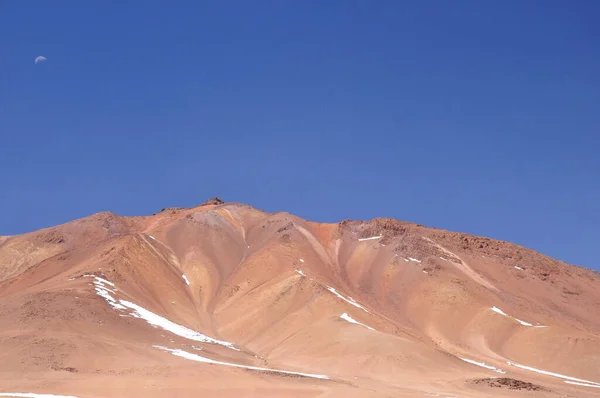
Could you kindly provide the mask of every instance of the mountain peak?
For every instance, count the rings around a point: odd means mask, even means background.
[[[200,205],[200,206],[215,205],[220,205],[225,203],[223,200],[215,196],[209,199]]]
[[[512,243],[432,228],[389,218],[324,224],[308,221],[285,212],[267,213],[242,203],[227,202],[215,197],[194,208],[167,208],[153,216],[127,217],[104,212],[44,230],[0,239],[0,352],[7,353],[0,364],[0,392],[19,384],[8,380],[26,380],[21,389],[44,388],[46,378],[54,377],[53,392],[77,393],[79,397],[106,396],[107,381],[130,386],[122,394],[145,395],[134,386],[149,376],[158,387],[152,397],[171,397],[175,384],[185,396],[206,395],[207,385],[223,385],[220,396],[266,396],[263,392],[249,395],[244,393],[262,385],[270,396],[288,396],[401,397],[425,396],[502,397],[516,390],[537,391],[546,396],[584,396],[587,390],[600,388],[597,370],[600,366],[599,273],[566,264]],[[31,380],[42,380],[37,387]]]

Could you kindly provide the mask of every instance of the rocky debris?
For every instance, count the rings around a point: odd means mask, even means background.
[[[424,233],[429,237],[450,250],[456,250],[475,257],[486,257],[507,267],[513,268],[515,264],[524,269],[528,269],[528,275],[549,283],[556,283],[575,273],[593,280],[592,271],[584,268],[570,265],[530,249],[505,241],[469,235],[463,233],[437,230],[431,230]]]
[[[220,205],[225,203],[224,201],[217,197],[214,197],[210,199],[201,204],[200,206],[215,205]]]
[[[453,263],[461,264],[461,261],[436,248],[434,242],[449,250],[466,254],[475,257],[484,257],[512,268],[516,262],[523,269],[528,269],[527,275],[545,282],[554,284],[563,281],[565,277],[574,274],[585,277],[591,281],[596,279],[599,272],[579,267],[575,267],[543,254],[509,242],[490,238],[470,235],[464,233],[447,231],[435,228],[429,228],[422,225],[386,218],[378,218],[368,221],[344,220],[338,225],[341,235],[349,234],[357,239],[383,235],[378,242],[386,245],[397,254],[405,257],[409,255],[425,258],[429,256],[446,258]],[[518,277],[524,278],[525,274]]]
[[[53,229],[54,230],[51,230],[42,237],[43,242],[47,243],[56,244],[61,244],[65,242],[65,237],[57,231]]]
[[[99,213],[97,222],[100,223],[101,221],[101,226],[107,237],[111,237],[122,236],[128,233],[133,224],[129,223],[125,219],[110,212],[105,212],[103,213]],[[90,232],[93,231],[94,228],[90,228]]]
[[[290,218],[284,213],[277,213],[265,219],[261,223],[261,229],[268,229],[273,226],[277,227],[283,225],[277,229],[277,233],[281,233],[292,229],[295,227],[293,221],[290,221]]]
[[[433,260],[432,258],[428,258],[425,262],[423,267],[423,271],[424,271],[431,275],[432,274],[436,273],[438,271],[442,270],[443,267],[438,263],[438,260]]]
[[[581,290],[578,286],[574,286],[574,288],[568,288],[563,286],[562,290],[563,294],[574,296],[578,296],[581,294]]]
[[[421,225],[387,218],[376,218],[369,221],[358,221],[344,220],[339,225],[340,234],[349,234],[357,239],[363,239],[378,236],[382,236],[378,243],[388,246],[389,250],[404,258],[412,257],[417,258],[422,260],[428,257],[437,258],[444,256],[449,257],[449,255],[442,251],[432,242],[423,236],[423,229],[427,228]],[[461,262],[457,259],[448,259],[454,262]]]
[[[283,234],[280,238],[280,241],[284,243],[290,243],[292,240],[290,235],[286,233],[287,234]]]
[[[186,209],[182,207],[167,207],[162,209],[161,209],[159,213],[168,212],[168,213],[175,214],[179,211]],[[157,213],[155,213],[154,215],[159,214]]]
[[[55,371],[64,371],[72,373],[78,373],[79,371],[79,370],[73,367],[61,367],[53,365],[52,365],[51,369]]]
[[[489,387],[498,388],[504,388],[512,390],[539,391],[549,392],[550,390],[544,387],[527,382],[516,379],[510,378],[483,378],[479,379],[473,379],[471,382],[476,385],[484,385]]]
[[[412,225],[412,224],[396,220],[384,218],[379,218],[369,221],[358,221],[344,220],[339,224],[341,232],[351,231],[357,233],[357,238],[366,238],[372,236],[382,235],[387,238],[400,237],[406,235],[408,232],[408,226]]]
[[[277,230],[277,233],[281,233],[288,230],[292,229],[294,226],[293,222],[288,222],[287,224]]]
[[[217,230],[222,226],[225,221],[221,214],[211,209],[207,210],[198,211],[191,213],[185,216],[185,219],[209,229]]]

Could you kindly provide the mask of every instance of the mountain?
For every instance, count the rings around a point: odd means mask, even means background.
[[[125,217],[106,212],[23,235],[0,237],[0,396],[39,396],[43,394],[88,398],[129,397],[478,397],[539,396],[573,397],[600,396],[600,275],[595,271],[569,265],[515,244],[388,219],[323,224],[307,221],[287,213],[268,213],[240,203],[225,203],[215,198],[195,208],[167,208],[151,216]]]

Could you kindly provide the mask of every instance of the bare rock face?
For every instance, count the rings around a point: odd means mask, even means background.
[[[535,391],[539,391],[550,392],[550,390],[541,386],[528,382],[511,378],[504,377],[502,378],[487,378],[475,379],[471,382],[476,385],[484,385],[489,387],[498,388],[503,388],[513,390]]]
[[[0,390],[3,394],[28,392],[79,397],[183,397],[206,396],[235,397],[412,397],[419,396],[502,397],[517,393],[549,397],[600,396],[600,273],[576,267],[513,244],[385,218],[327,224],[313,223],[283,212],[270,214],[239,203],[227,203],[215,197],[194,208],[167,208],[153,216],[123,217],[110,213],[101,213],[33,233],[0,238]]]
[[[213,197],[201,204],[200,206],[215,205],[220,205],[225,203],[224,201],[217,197]]]
[[[167,212],[171,214],[175,214],[180,211],[185,209],[186,208],[178,207],[165,207],[167,208],[162,208],[159,213]],[[156,215],[155,213],[154,215]]]

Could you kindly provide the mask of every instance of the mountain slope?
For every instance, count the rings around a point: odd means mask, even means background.
[[[600,396],[600,276],[594,271],[571,266],[513,244],[386,219],[318,224],[284,213],[268,214],[246,205],[213,200],[192,209],[169,208],[149,217],[122,217],[105,212],[45,230],[0,239],[0,349],[5,360],[0,362],[0,392],[31,392],[90,397],[148,396],[155,397],[213,395],[224,396],[321,396],[392,397],[433,395],[470,397],[487,396]]]

